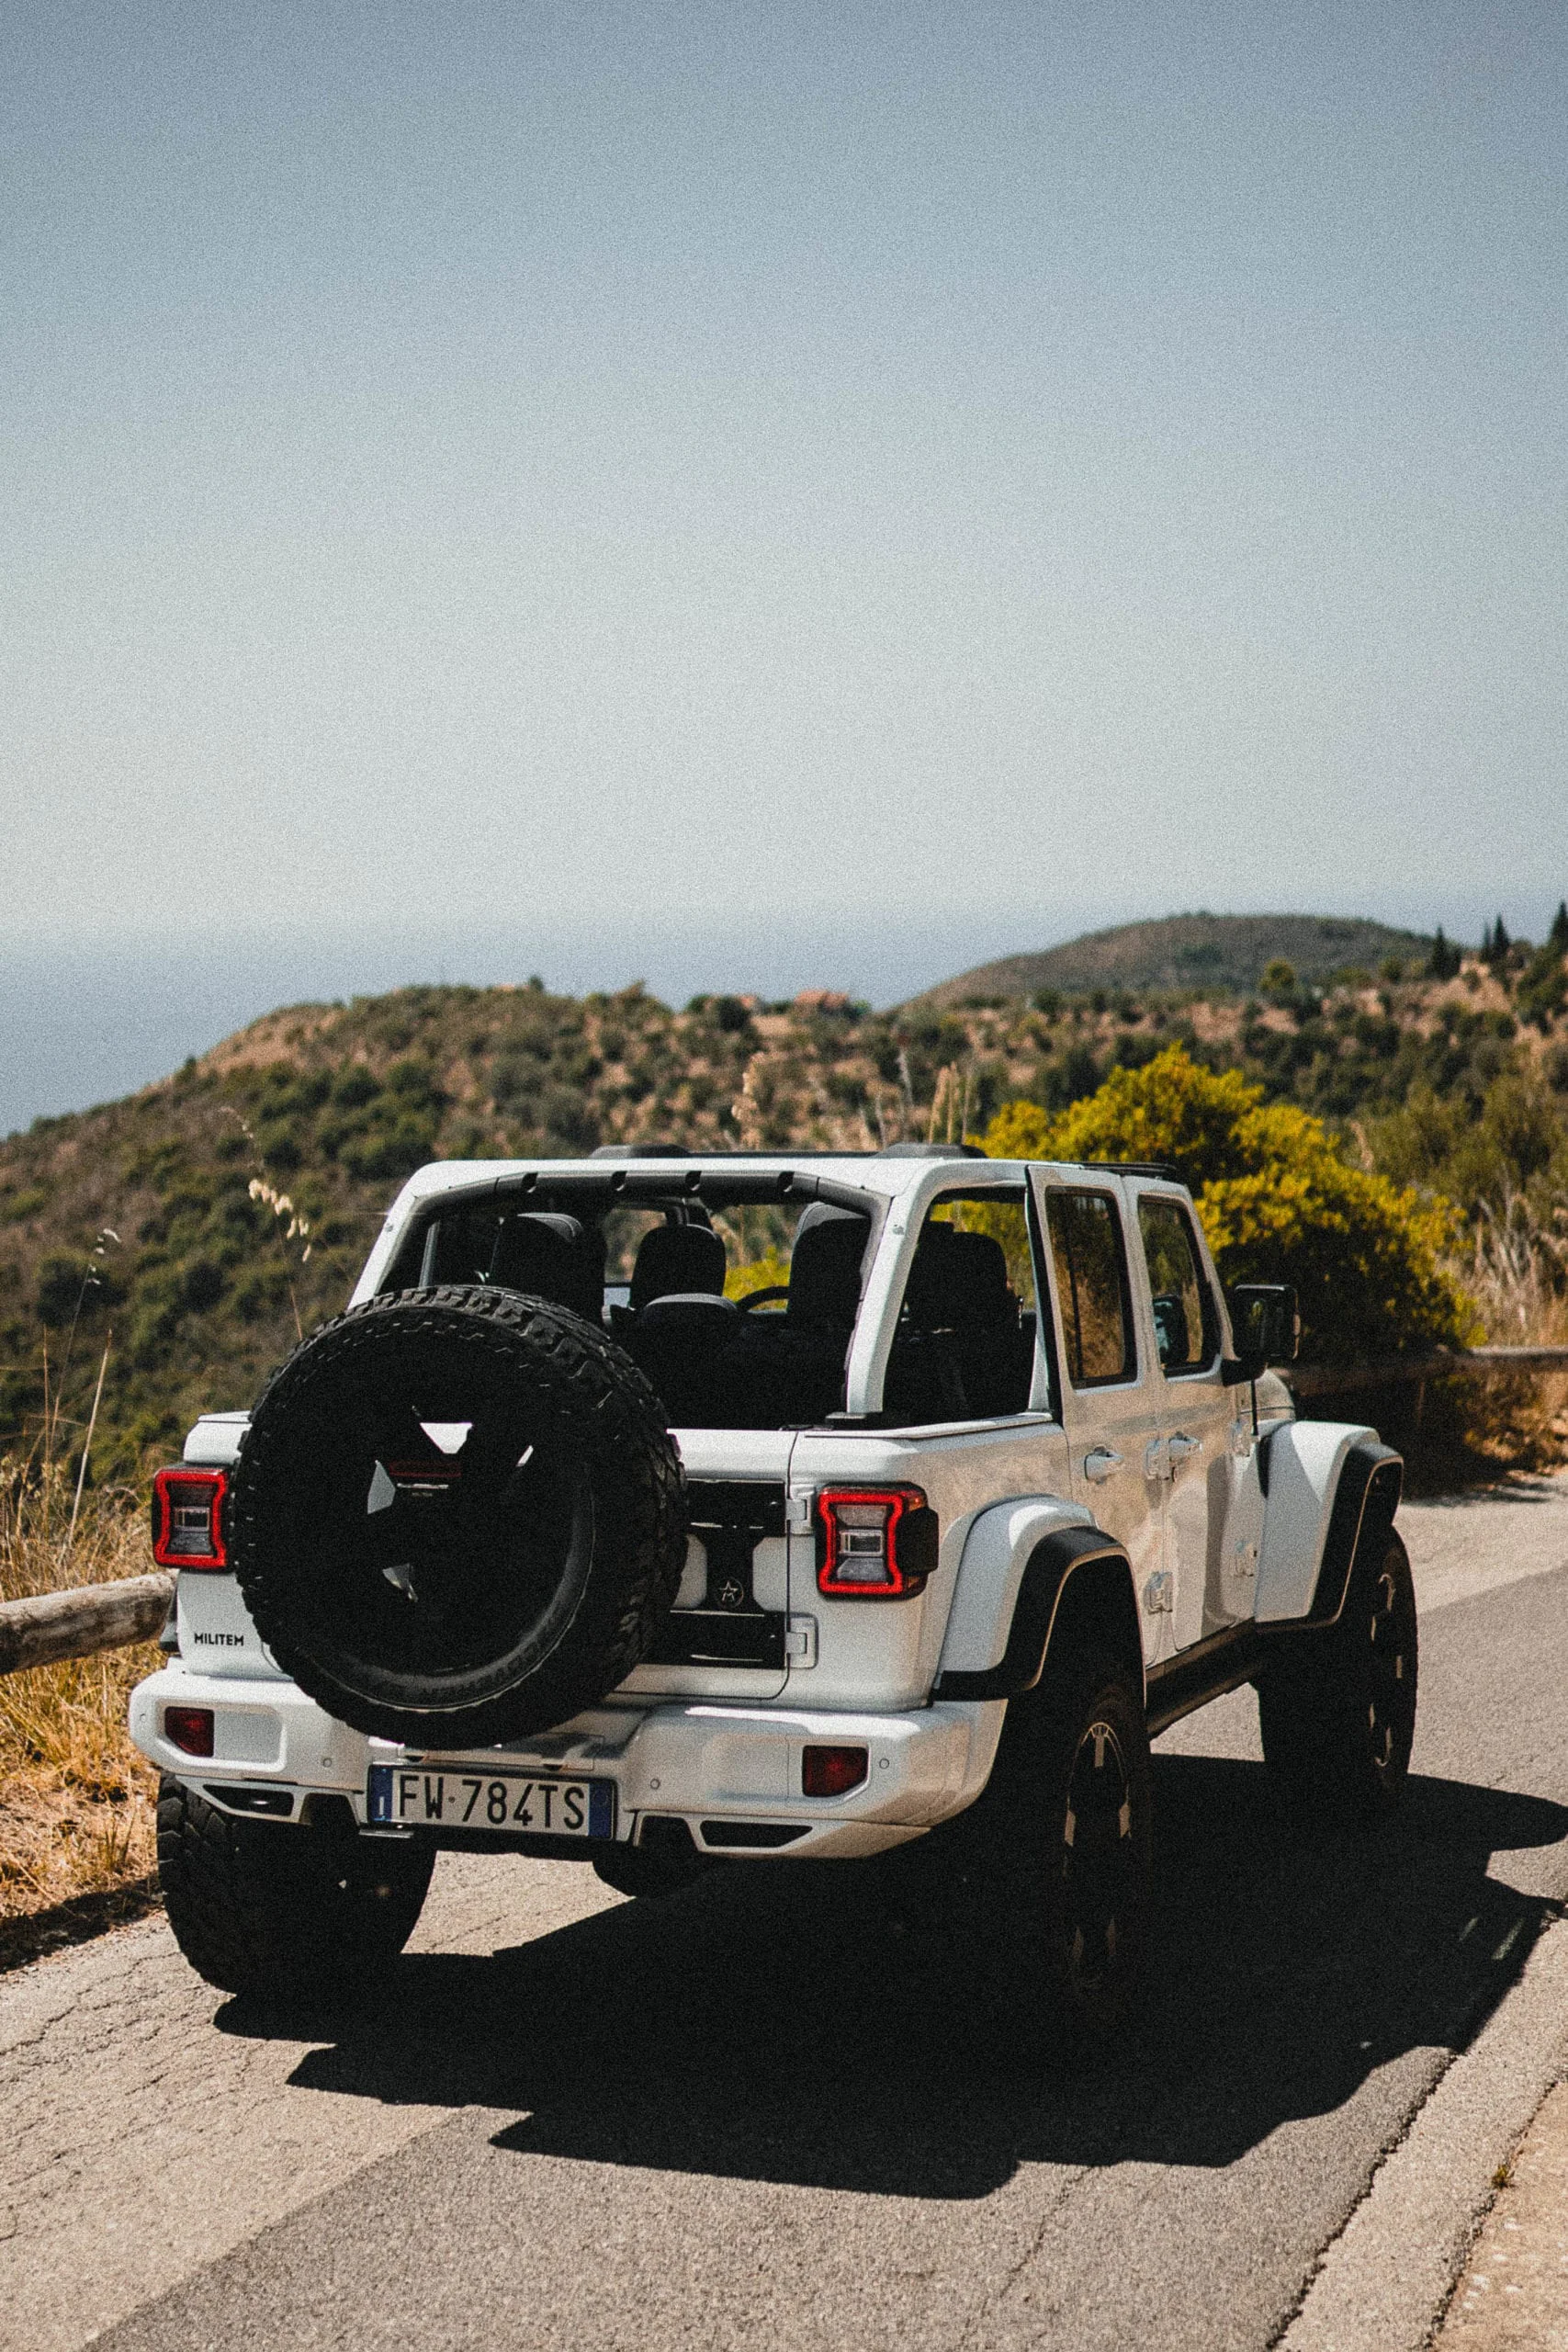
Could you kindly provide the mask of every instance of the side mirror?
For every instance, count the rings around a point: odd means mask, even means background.
[[[1230,1295],[1231,1319],[1237,1357],[1224,1367],[1227,1384],[1254,1380],[1270,1364],[1295,1361],[1299,1350],[1300,1326],[1297,1295],[1293,1286],[1281,1284],[1238,1284]]]
[[[1152,1305],[1159,1363],[1163,1368],[1172,1363],[1184,1366],[1190,1363],[1190,1340],[1184,1304],[1179,1294],[1155,1294]]]

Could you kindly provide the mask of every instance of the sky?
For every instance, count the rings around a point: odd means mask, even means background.
[[[0,17],[0,1126],[147,1079],[273,1001],[427,978],[781,989],[814,979],[886,1001],[971,962],[1181,909],[1359,912],[1473,938],[1493,912],[1538,937],[1568,883],[1564,658],[1568,15],[1547,5],[1027,5],[718,0],[58,6],[12,0]]]

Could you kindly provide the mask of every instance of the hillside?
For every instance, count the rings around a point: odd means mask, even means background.
[[[1048,950],[1006,957],[959,975],[925,992],[915,1002],[940,1008],[989,999],[1026,998],[1046,989],[1068,995],[1107,989],[1246,992],[1255,988],[1270,962],[1287,961],[1301,979],[1322,986],[1337,973],[1361,970],[1370,980],[1391,957],[1410,972],[1421,968],[1431,946],[1429,938],[1365,921],[1287,915],[1226,916],[1195,913],[1123,926],[1083,936]]]
[[[863,1149],[908,1136],[980,1134],[1002,1102],[1027,1096],[1055,1111],[1092,1091],[1113,1066],[1139,1066],[1176,1038],[1215,1067],[1241,1067],[1276,1098],[1298,1102],[1388,1151],[1395,1173],[1443,1183],[1467,1205],[1568,1169],[1568,984],[1560,957],[1546,975],[1518,956],[1494,970],[1472,959],[1455,978],[1313,988],[1276,984],[1266,999],[1116,993],[877,1016],[829,995],[769,1007],[733,998],[701,998],[678,1012],[636,989],[576,1001],[541,988],[419,988],[343,1005],[302,1005],[269,1015],[143,1092],[0,1142],[0,1458],[36,1449],[45,1409],[59,1413],[58,1451],[74,1451],[107,1346],[107,1372],[93,1458],[95,1476],[135,1473],[175,1444],[197,1408],[243,1406],[303,1329],[340,1307],[399,1182],[428,1158],[582,1153],[601,1141],[680,1140],[701,1149],[808,1145]]]

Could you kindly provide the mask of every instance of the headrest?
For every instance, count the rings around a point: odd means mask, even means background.
[[[964,1270],[964,1325],[990,1329],[1000,1323],[1017,1322],[1018,1300],[1010,1284],[1005,1247],[992,1235],[957,1230],[953,1237]]]
[[[489,1272],[490,1283],[538,1296],[569,1308],[596,1324],[601,1318],[602,1278],[595,1236],[589,1235],[577,1218],[562,1213],[525,1212],[507,1217],[499,1229]]]
[[[711,1292],[679,1294],[663,1294],[649,1302],[638,1320],[638,1331],[681,1347],[690,1343],[708,1348],[723,1346],[732,1336],[739,1321],[739,1310],[735,1303]]]
[[[1016,1318],[1016,1304],[1008,1283],[1005,1252],[994,1237],[961,1231],[942,1223],[929,1223],[921,1235],[906,1288],[905,1306],[911,1327],[925,1330],[974,1330],[992,1328]]]
[[[666,1224],[649,1228],[639,1244],[630,1282],[629,1305],[638,1313],[655,1299],[673,1294],[723,1294],[727,1262],[723,1241],[711,1228],[700,1226]]]
[[[808,1205],[797,1224],[791,1261],[786,1320],[794,1326],[828,1326],[846,1329],[852,1324],[859,1306],[862,1262],[870,1233],[870,1216],[818,1201]]]

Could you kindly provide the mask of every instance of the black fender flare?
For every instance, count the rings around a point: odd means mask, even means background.
[[[1371,1438],[1359,1441],[1349,1448],[1341,1466],[1319,1564],[1313,1600],[1304,1623],[1317,1626],[1333,1625],[1340,1619],[1356,1566],[1376,1550],[1380,1555],[1391,1533],[1403,1488],[1404,1458],[1394,1450]]]
[[[949,1700],[1010,1700],[1033,1689],[1041,1679],[1067,1587],[1074,1574],[1101,1561],[1118,1565],[1125,1579],[1128,1606],[1135,1634],[1138,1622],[1132,1568],[1123,1545],[1096,1527],[1080,1525],[1055,1530],[1037,1543],[1022,1572],[1004,1654],[998,1664],[983,1669],[951,1669],[939,1677],[932,1696]]]

